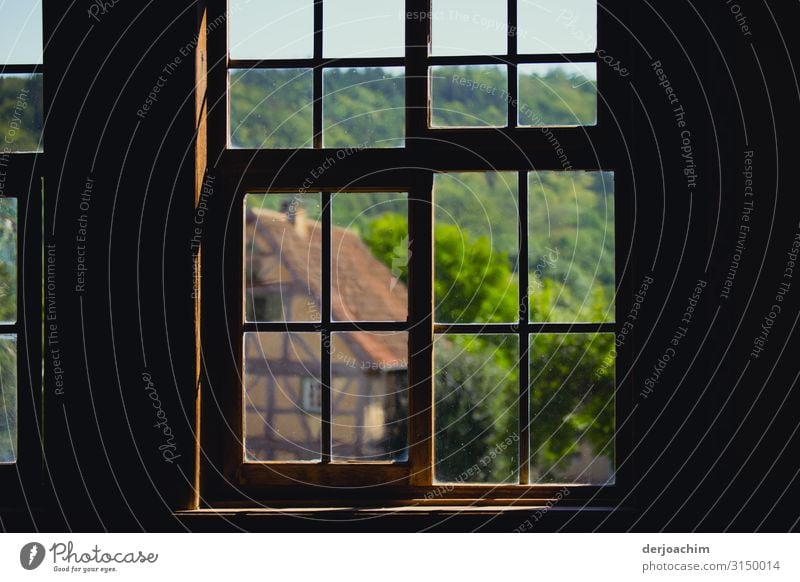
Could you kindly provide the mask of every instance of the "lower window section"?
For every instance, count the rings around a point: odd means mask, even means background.
[[[320,399],[314,393],[321,385],[321,335],[313,332],[260,332],[244,334],[245,373],[244,392],[245,416],[245,461],[318,461],[321,457],[321,432]]]
[[[519,480],[519,376],[517,363],[519,356],[518,335],[461,335],[449,334],[437,336],[434,348],[436,372],[434,390],[434,479],[439,482],[474,483],[499,483],[516,484]]]
[[[435,344],[434,424],[434,481],[448,483],[516,484],[521,481],[533,484],[610,485],[614,483],[615,463],[615,354],[613,333],[542,333],[529,336],[529,415],[522,426],[520,413],[519,336],[515,334],[438,335]],[[528,476],[521,475],[520,446],[524,438],[529,438]]]
[[[406,332],[341,332],[331,334],[330,346],[323,346],[322,334],[314,332],[256,332],[245,334],[245,460],[252,462],[312,462],[322,460],[322,424],[330,418],[331,432],[330,455],[334,462],[402,462],[408,459],[408,338]],[[331,415],[326,414],[323,394],[326,389],[322,369],[322,348],[330,351]]]
[[[0,463],[12,463],[16,461],[17,438],[17,355],[16,336],[2,335],[0,339]]]
[[[381,461],[405,461],[408,457],[408,338],[405,332],[389,333],[343,332],[332,334],[331,353],[331,412],[332,460],[360,462]]]
[[[615,464],[615,412],[614,333],[583,334],[540,334],[530,337],[530,442],[529,483],[564,483],[602,485],[613,484]]]

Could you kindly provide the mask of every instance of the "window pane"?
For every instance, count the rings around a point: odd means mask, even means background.
[[[247,461],[312,461],[321,459],[321,426],[320,413],[321,391],[321,338],[319,333],[260,333],[244,333],[245,399],[245,456]]]
[[[267,1],[231,0],[228,11],[230,18],[230,53],[232,59],[278,59],[309,58],[313,56],[314,19],[313,14],[313,0],[271,0]]]
[[[42,74],[0,74],[0,141],[0,155],[11,153],[42,151],[43,97]]]
[[[230,118],[231,146],[237,148],[293,148],[312,147],[313,127],[313,75],[311,69],[277,69],[245,70],[230,70]]]
[[[519,66],[519,88],[518,121],[520,126],[592,125],[596,123],[597,109],[596,65],[592,63],[569,63],[567,64],[528,64]]]
[[[324,95],[323,100],[323,133],[324,147],[342,147],[353,146],[358,150],[366,148],[402,147],[404,143],[405,126],[404,103],[404,69],[400,67],[382,68],[334,68],[325,70],[323,80]]]
[[[434,478],[439,482],[517,483],[519,475],[518,464],[518,407],[519,403],[518,368],[518,335],[443,335],[436,338],[434,349],[435,358],[434,411]]]
[[[505,55],[507,51],[507,0],[432,0],[432,32],[431,55]]]
[[[334,461],[403,461],[407,459],[408,425],[408,333],[355,333],[333,333],[331,350],[332,454]]]
[[[586,53],[594,52],[596,48],[596,37],[597,15],[596,0],[518,0],[518,51],[522,54],[543,54]]]
[[[10,463],[16,461],[17,439],[17,360],[16,337],[4,334],[0,339],[0,463]]]
[[[341,58],[346,57],[402,57],[405,53],[405,0],[371,0],[367,3],[363,0],[325,0],[323,4],[324,42],[323,52],[325,57]]]
[[[434,276],[435,320],[440,323],[512,322],[518,320],[518,231],[517,174],[512,172],[482,173],[440,173],[434,177],[435,215],[434,248]]]
[[[508,120],[508,89],[507,68],[503,66],[487,65],[476,65],[463,67],[439,66],[430,68],[431,86],[431,127],[506,127]]]
[[[287,194],[250,194],[245,197],[245,316],[247,321],[278,322],[314,322],[320,320],[321,290],[321,194]]]
[[[332,266],[332,319],[340,321],[406,321],[408,300],[407,282],[408,250],[408,220],[407,197],[406,193],[336,193],[332,199],[332,215],[333,227],[331,232]]]
[[[2,18],[0,18],[0,64],[42,64],[42,14],[41,1],[19,0],[3,0],[2,5]]]
[[[561,483],[612,484],[614,479],[615,387],[614,353],[614,334],[539,334],[531,338],[530,352],[531,356],[530,389],[531,416],[530,443],[530,483]]]
[[[17,200],[12,198],[0,198],[0,323],[14,323],[17,319]]]
[[[529,173],[529,260],[530,320],[537,322],[614,322],[615,269],[614,256],[614,215],[613,172],[545,171]]]

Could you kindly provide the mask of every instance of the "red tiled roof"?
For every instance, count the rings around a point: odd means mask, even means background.
[[[331,229],[331,306],[333,319],[340,321],[406,321],[408,296],[407,288],[402,281],[395,281],[389,269],[374,256],[356,233],[333,225]],[[304,236],[299,228],[287,228],[288,219],[285,213],[262,209],[246,209],[248,232],[253,229],[260,235],[269,238],[273,245],[280,245],[280,256],[284,266],[309,284],[313,295],[320,297],[322,232],[320,223],[307,219]],[[406,368],[407,343],[403,334],[379,335],[360,333],[354,336],[364,360],[397,368]]]

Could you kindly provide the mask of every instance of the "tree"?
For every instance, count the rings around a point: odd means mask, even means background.
[[[435,407],[437,479],[452,481],[508,482],[518,465],[517,444],[503,446],[509,437],[518,437],[519,348],[513,335],[450,335],[437,339],[435,347],[436,391]],[[531,378],[531,479],[552,482],[574,479],[587,465],[573,465],[584,447],[591,456],[604,457],[613,463],[614,405],[613,334],[536,334],[530,346]],[[513,321],[517,318],[516,283],[507,285],[512,273],[508,257],[491,249],[487,238],[475,239],[453,225],[437,225],[434,234],[435,289],[438,297],[448,297],[436,306],[436,321]],[[563,315],[557,303],[567,301],[566,313],[577,313],[583,321],[602,321],[608,301],[603,286],[594,288],[592,301],[576,305],[575,298],[558,291],[560,284],[545,274],[541,289],[530,298],[534,321],[559,320]],[[394,248],[408,228],[404,217],[388,214],[372,220],[364,240],[375,256],[389,266]],[[495,454],[490,462],[483,462],[494,450]],[[464,470],[471,473],[466,480]]]

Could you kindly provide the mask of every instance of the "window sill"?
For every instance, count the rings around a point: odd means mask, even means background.
[[[525,531],[624,531],[633,513],[631,509],[610,506],[548,505],[545,501],[534,504],[529,501],[527,505],[457,504],[351,507],[303,507],[293,506],[261,508],[221,508],[178,511],[172,515],[190,531],[256,531],[269,532],[350,531],[354,532],[375,531],[411,532],[418,531],[493,531],[502,532]]]

